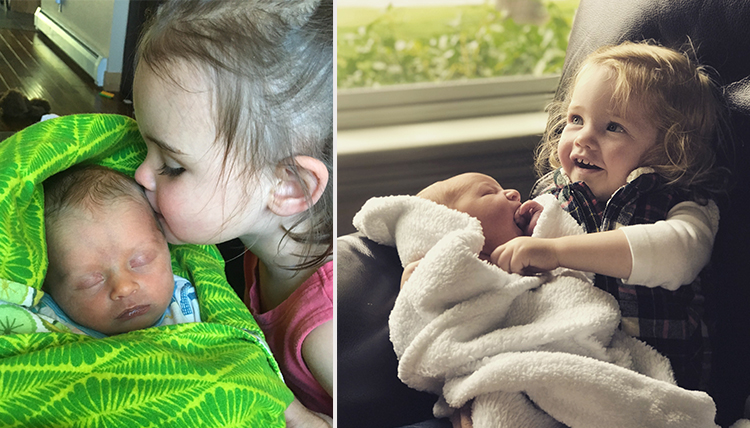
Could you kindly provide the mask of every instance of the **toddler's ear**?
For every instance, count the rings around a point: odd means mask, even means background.
[[[293,158],[299,177],[295,176],[290,165],[283,163],[276,167],[276,174],[278,182],[273,190],[269,204],[269,209],[274,213],[280,216],[290,216],[305,211],[318,201],[326,187],[329,178],[328,171],[324,163],[317,159],[306,156],[297,156]],[[306,197],[305,187],[310,198]]]

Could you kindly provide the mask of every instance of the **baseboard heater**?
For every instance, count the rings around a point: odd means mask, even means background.
[[[103,86],[105,73],[107,64],[107,58],[103,57],[87,46],[76,37],[44,13],[41,8],[37,8],[34,17],[34,22],[35,28],[46,36],[52,41],[77,64],[93,78],[97,86]]]

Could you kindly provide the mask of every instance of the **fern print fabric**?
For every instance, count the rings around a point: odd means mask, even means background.
[[[284,411],[294,397],[282,381],[277,364],[265,345],[262,333],[240,299],[226,281],[223,258],[214,246],[183,245],[170,247],[174,273],[190,280],[196,286],[203,322],[150,328],[101,339],[70,333],[66,327],[33,312],[43,293],[41,289],[47,266],[44,220],[43,180],[78,163],[96,163],[132,175],[147,153],[134,120],[124,116],[92,114],[65,116],[35,124],[0,143],[0,335],[0,427],[284,427]]]

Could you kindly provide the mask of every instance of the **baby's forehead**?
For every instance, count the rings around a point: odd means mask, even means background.
[[[465,193],[482,185],[489,185],[493,187],[501,187],[496,180],[489,176],[479,173],[466,173],[451,178],[445,181],[446,191],[449,191],[461,194]]]
[[[465,173],[440,181],[436,182],[419,192],[418,196],[425,198],[444,205],[451,206],[455,205],[459,197],[471,196],[473,190],[485,184],[495,187],[500,187],[496,180],[489,176],[479,173]]]
[[[144,228],[152,222],[157,223],[156,217],[147,200],[143,200],[134,196],[121,196],[105,201],[107,203],[87,201],[70,205],[65,209],[60,211],[56,223],[61,224],[65,224],[75,219],[87,221],[110,221],[115,222],[125,216],[135,217],[143,221]]]
[[[157,215],[145,197],[138,197],[130,198],[126,197],[120,198],[116,203],[120,206],[116,206],[114,212],[110,211],[111,215],[118,215],[118,212],[126,211],[143,220],[144,229],[150,225],[154,233],[164,236],[164,233],[161,225],[158,220]]]

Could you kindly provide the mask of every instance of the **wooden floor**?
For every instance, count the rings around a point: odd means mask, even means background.
[[[52,113],[60,115],[83,113],[114,113],[133,116],[132,105],[124,103],[118,93],[112,100],[99,95],[101,88],[96,86],[93,79],[74,63],[47,38],[43,34],[27,30],[0,28],[0,94],[14,88],[19,90],[29,98],[43,98],[50,103]],[[28,125],[28,123],[8,123],[1,121],[0,131],[16,131]],[[14,12],[2,10],[0,14],[6,15]]]

